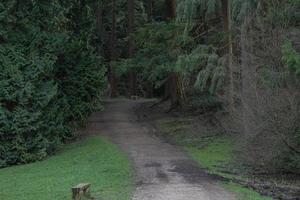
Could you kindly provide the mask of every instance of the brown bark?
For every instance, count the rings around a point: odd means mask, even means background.
[[[184,98],[183,92],[182,87],[183,89],[181,79],[179,73],[175,72],[173,72],[169,75],[168,80],[168,85],[170,95],[171,103],[171,108],[177,107],[182,105]]]
[[[228,5],[229,7],[228,2],[230,0],[221,0],[222,4],[222,13],[223,17],[224,31],[227,32],[229,31],[229,18],[228,13],[229,15]]]
[[[171,101],[171,109],[175,108],[176,107],[181,106],[184,100],[184,94],[181,79],[180,74],[177,72],[171,72],[168,77],[168,79],[165,88],[165,96],[169,96]],[[171,20],[175,18],[176,16],[176,0],[165,0],[167,11],[166,9],[167,15],[167,19]]]
[[[176,16],[176,0],[165,0],[166,7],[166,11],[167,19],[174,19]]]

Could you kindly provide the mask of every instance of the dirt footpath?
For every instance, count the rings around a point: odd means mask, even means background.
[[[139,122],[134,112],[134,108],[140,105],[144,101],[118,100],[109,100],[105,102],[105,108],[104,112],[94,113],[89,120],[88,126],[86,130],[87,134],[100,134],[108,138],[115,143],[119,145],[122,150],[127,153],[132,162],[135,169],[135,177],[136,189],[132,200],[231,200],[235,199],[234,195],[226,191],[217,184],[217,180],[209,176],[202,170],[182,151],[178,148],[162,141],[151,133],[148,127]]]

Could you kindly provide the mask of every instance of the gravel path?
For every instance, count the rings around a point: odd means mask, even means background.
[[[109,100],[105,102],[105,108],[104,112],[94,113],[89,120],[88,126],[85,132],[89,134],[99,134],[108,138],[115,143],[119,145],[122,150],[127,153],[132,162],[135,169],[135,177],[136,189],[132,200],[235,200],[234,196],[219,186],[216,179],[208,175],[202,170],[182,151],[178,148],[162,141],[151,133],[148,127],[139,122],[134,112],[134,108],[139,105],[143,101],[119,100]]]

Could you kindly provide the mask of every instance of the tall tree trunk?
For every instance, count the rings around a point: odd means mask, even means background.
[[[167,19],[174,19],[176,16],[176,0],[165,0],[166,8],[166,15]]]
[[[184,94],[182,85],[182,81],[179,73],[177,72],[171,72],[171,73],[168,78],[169,89],[171,102],[171,108],[176,108],[174,107],[182,106],[184,99]]]
[[[127,0],[127,8],[128,30],[128,34],[129,38],[128,43],[128,57],[130,58],[134,56],[134,42],[131,36],[130,38],[130,35],[134,32],[135,12],[135,0]],[[136,74],[132,69],[128,74],[128,96],[137,95],[137,81]]]
[[[231,0],[222,0],[222,9],[224,26],[224,30],[227,34],[228,52],[228,79],[229,83],[228,84],[229,88],[228,95],[229,105],[229,109],[230,113],[233,113],[234,109],[234,77],[233,72],[234,74],[233,65],[233,47],[232,34],[231,15]]]
[[[111,39],[110,60],[112,61],[116,61],[117,59],[117,54],[116,49],[117,45],[116,26],[116,0],[112,0],[112,24],[111,35]],[[116,81],[117,81],[114,73],[112,64],[111,63],[108,69],[108,77],[110,85],[110,91],[111,89],[110,96],[112,97],[116,97],[117,95],[117,85]]]
[[[182,105],[184,98],[182,83],[180,75],[178,72],[171,72],[168,77],[168,80],[166,84],[165,92],[169,94],[164,96],[169,96],[171,100],[171,108],[174,108]],[[172,20],[176,18],[176,0],[165,0],[167,10],[167,19]]]
[[[152,0],[147,0],[147,21],[150,22],[152,21],[153,17],[153,7],[154,1]]]

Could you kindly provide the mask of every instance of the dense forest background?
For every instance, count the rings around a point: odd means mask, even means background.
[[[94,110],[100,108],[99,99],[101,95],[117,96],[122,95],[128,96],[159,97],[164,101],[170,100],[169,112],[176,110],[212,115],[217,119],[228,134],[234,137],[243,163],[257,169],[300,173],[300,39],[300,0],[294,0],[161,0],[107,0],[97,1],[79,0],[29,1],[8,0],[0,2],[0,167],[30,162],[42,159],[55,152],[59,146],[76,136],[74,129]]]

